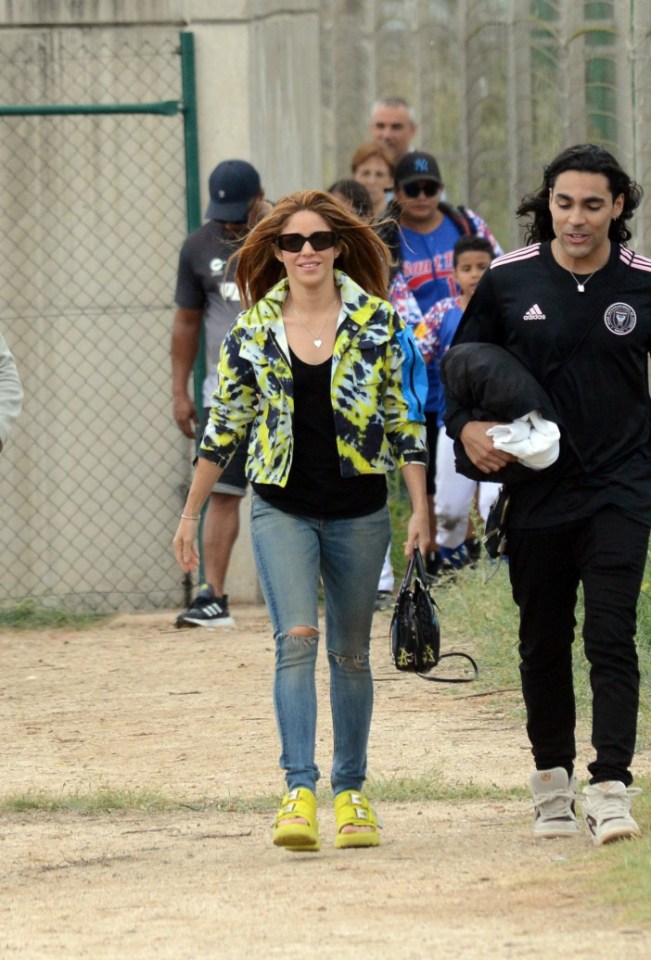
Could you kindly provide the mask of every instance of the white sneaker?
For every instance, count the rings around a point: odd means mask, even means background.
[[[535,771],[531,776],[530,781],[534,807],[533,835],[537,838],[559,838],[576,835],[581,831],[575,815],[576,783],[573,775],[570,779],[566,770],[560,766],[549,770]]]
[[[583,791],[583,804],[585,820],[596,845],[600,845],[624,838],[638,837],[642,834],[638,825],[631,815],[631,794],[640,792],[639,788],[627,788],[622,781],[608,781],[586,786]]]

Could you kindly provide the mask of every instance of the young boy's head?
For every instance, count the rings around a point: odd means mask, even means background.
[[[454,276],[463,298],[469,299],[476,287],[482,275],[494,257],[494,251],[490,242],[484,237],[474,235],[462,236],[456,243],[453,252]]]

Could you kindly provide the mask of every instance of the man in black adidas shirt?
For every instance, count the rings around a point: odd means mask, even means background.
[[[501,345],[524,364],[548,393],[561,429],[561,452],[555,464],[512,486],[508,532],[509,569],[513,595],[520,612],[520,668],[528,731],[536,767],[531,782],[535,810],[534,835],[541,837],[573,836],[579,829],[574,812],[575,710],[571,654],[578,587],[582,584],[585,604],[584,641],[593,696],[592,740],[596,756],[588,766],[590,780],[583,792],[585,818],[596,844],[640,834],[630,806],[631,764],[635,745],[639,692],[639,672],[635,645],[636,607],[645,566],[651,519],[651,424],[647,366],[651,339],[651,261],[625,247],[631,235],[627,225],[643,194],[610,153],[589,143],[566,149],[546,167],[542,187],[522,201],[517,215],[532,217],[526,247],[496,259],[481,280],[460,325],[454,344],[484,342]],[[495,448],[486,431],[495,424],[478,421],[451,398],[446,423],[449,434],[460,439],[469,458],[485,474],[501,470],[512,458]]]

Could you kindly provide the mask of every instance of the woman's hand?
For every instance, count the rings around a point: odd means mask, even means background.
[[[426,553],[430,542],[430,531],[429,510],[426,493],[425,465],[421,463],[408,463],[402,467],[401,473],[409,494],[412,506],[412,512],[407,527],[407,538],[404,544],[404,554],[410,559],[416,546],[424,557]]]
[[[202,507],[206,502],[214,485],[222,474],[224,468],[202,457],[199,457],[186,502],[181,513],[181,518],[173,542],[173,546],[176,559],[182,570],[186,573],[196,571],[199,567],[200,560],[197,545],[197,535]]]
[[[199,567],[199,554],[197,546],[197,534],[199,523],[199,518],[186,518],[182,517],[173,540],[173,545],[176,559],[181,569],[186,573],[196,571]]]
[[[509,463],[515,462],[516,458],[511,454],[494,448],[492,437],[487,435],[487,430],[498,424],[494,422],[471,421],[462,428],[459,437],[469,458],[476,467],[484,473],[488,474],[497,472]]]
[[[404,544],[404,553],[407,558],[411,558],[414,550],[417,547],[424,558],[426,554],[430,543],[430,532],[429,517],[427,509],[411,513],[407,527],[407,538]]]

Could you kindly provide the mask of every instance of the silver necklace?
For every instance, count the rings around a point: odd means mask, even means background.
[[[554,244],[559,243],[555,239],[552,243],[552,254],[557,263],[571,275],[576,284],[578,293],[583,294],[585,293],[585,288],[587,284],[597,272],[605,266],[610,256],[610,244],[608,247],[608,255],[602,264],[597,268],[584,280],[579,280],[575,274],[561,262],[559,254],[560,252],[558,245],[556,248],[556,253],[554,253]]]
[[[588,276],[586,280],[581,281],[576,277],[572,271],[568,270],[568,271],[573,278],[577,286],[577,291],[582,294],[585,293],[585,287],[589,281],[596,274],[597,270],[593,271],[593,273]]]
[[[292,311],[298,320],[303,324],[310,334],[313,343],[315,347],[320,348],[323,342],[322,335],[331,316],[330,309],[339,303],[339,296],[337,295],[329,308],[325,319],[318,333],[316,336],[308,324],[297,310],[292,297],[291,304]]]

